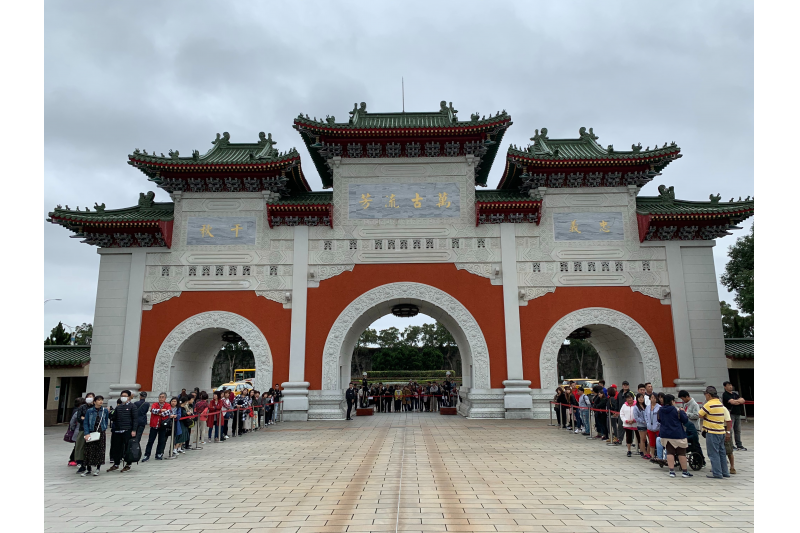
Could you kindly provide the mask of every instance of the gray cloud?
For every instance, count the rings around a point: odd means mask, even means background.
[[[373,112],[401,109],[400,77],[406,78],[406,110],[435,110],[442,99],[452,101],[462,116],[506,109],[514,121],[503,142],[526,145],[536,128],[548,127],[551,137],[576,136],[579,126],[593,127],[603,143],[623,147],[677,141],[685,154],[642,192],[653,195],[659,182],[674,185],[680,199],[703,199],[719,191],[725,199],[753,194],[753,5],[743,2],[600,3],[596,2],[542,3],[414,2],[315,3],[81,2],[45,4],[45,213],[58,203],[82,206],[104,201],[109,208],[133,205],[141,191],[157,189],[127,163],[126,155],[137,147],[167,153],[169,149],[206,151],[216,132],[229,131],[234,141],[256,140],[258,131],[272,132],[280,149],[299,148],[311,187],[321,189],[321,182],[291,122],[299,112],[345,119],[354,102],[366,101]],[[45,333],[60,319],[68,323],[93,320],[98,257],[93,248],[68,238],[68,231],[45,223],[45,295],[65,300],[46,304]],[[726,248],[736,237],[720,239],[714,253],[718,270],[724,265]],[[496,185],[504,168],[498,157],[488,182]],[[157,190],[157,200],[167,201],[167,194]]]

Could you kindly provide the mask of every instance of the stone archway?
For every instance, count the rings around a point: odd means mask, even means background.
[[[612,309],[604,308],[585,308],[568,314],[563,317],[552,326],[542,345],[539,362],[540,368],[541,389],[554,389],[558,384],[557,358],[560,347],[569,334],[578,328],[596,325],[608,326],[620,331],[630,340],[640,356],[643,367],[644,380],[652,383],[655,388],[662,388],[661,366],[659,356],[654,343],[648,334],[641,325],[628,315]]]
[[[353,348],[360,334],[375,320],[390,313],[393,305],[400,303],[413,303],[419,307],[420,312],[438,320],[453,336],[458,346],[462,359],[464,403],[459,404],[460,413],[471,416],[497,417],[502,408],[495,405],[497,398],[490,395],[490,372],[488,348],[483,334],[475,318],[458,300],[442,290],[425,284],[410,282],[398,282],[379,286],[364,293],[351,302],[339,315],[330,330],[324,348],[322,362],[322,390],[309,392],[309,419],[332,419],[343,418],[342,401],[344,396],[343,383],[349,381],[350,360]],[[498,400],[502,405],[502,395]]]
[[[345,308],[333,324],[326,340],[323,355],[322,390],[341,390],[339,367],[343,358],[348,360],[352,353],[351,338],[354,342],[353,332],[359,335],[364,330],[360,326],[375,308],[394,305],[394,303],[405,302],[427,304],[434,309],[432,316],[438,319],[450,330],[459,346],[462,355],[464,372],[472,365],[470,389],[490,389],[489,357],[487,344],[478,323],[468,310],[456,299],[442,290],[425,284],[410,282],[398,282],[377,287],[359,296]]]
[[[171,368],[174,357],[184,343],[193,336],[207,330],[218,330],[233,331],[239,334],[247,343],[254,355],[256,370],[256,375],[254,383],[257,387],[268,387],[272,382],[272,375],[273,365],[271,352],[268,342],[259,328],[249,320],[237,314],[223,311],[211,311],[197,314],[185,320],[173,329],[163,341],[157,353],[153,369],[153,379],[152,390],[157,393],[169,390]]]

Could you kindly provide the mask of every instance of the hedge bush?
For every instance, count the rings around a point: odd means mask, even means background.
[[[424,380],[432,380],[445,379],[447,370],[410,371],[396,371],[367,371],[367,378],[369,381],[390,379],[413,380],[417,381]],[[355,381],[361,381],[364,376],[359,375],[350,377]],[[460,376],[456,376],[455,372],[451,371],[451,379],[460,379]]]

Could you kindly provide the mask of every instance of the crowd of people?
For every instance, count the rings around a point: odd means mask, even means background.
[[[78,467],[76,472],[82,476],[99,475],[101,468],[106,462],[106,432],[110,429],[110,442],[108,454],[111,464],[107,471],[130,472],[133,462],[148,462],[156,445],[154,460],[163,460],[168,439],[170,443],[170,457],[177,457],[193,449],[191,444],[224,443],[231,435],[239,436],[276,424],[282,395],[279,384],[274,387],[263,393],[253,389],[246,389],[237,394],[231,390],[215,390],[210,394],[197,388],[190,392],[185,389],[168,401],[166,392],[160,393],[156,402],[149,403],[146,392],[139,392],[139,399],[135,402],[131,390],[123,390],[111,409],[104,406],[105,397],[90,392],[76,400],[67,433],[74,444],[68,465]],[[147,427],[149,431],[143,457],[140,444]]]
[[[728,381],[723,383],[724,391],[721,400],[715,386],[709,386],[704,390],[705,401],[700,406],[685,389],[678,392],[678,402],[672,394],[654,391],[651,383],[638,384],[636,391],[631,390],[628,381],[623,381],[619,390],[616,385],[606,388],[604,380],[590,388],[581,388],[572,381],[556,389],[553,404],[559,427],[604,441],[610,446],[626,446],[626,457],[636,455],[660,466],[669,466],[669,477],[676,477],[675,462],[676,457],[684,478],[693,477],[688,468],[687,453],[691,454],[697,470],[706,464],[699,438],[706,438],[706,451],[711,463],[711,472],[705,477],[721,479],[736,473],[734,451],[746,451],[741,440],[741,419],[745,402]],[[631,450],[635,441],[636,451]],[[592,419],[594,431],[592,436]]]
[[[359,408],[372,408],[374,412],[388,413],[415,412],[437,412],[443,407],[455,407],[458,402],[458,383],[445,379],[441,384],[435,381],[430,381],[426,384],[410,381],[406,384],[385,384],[381,382],[370,384],[365,377],[358,389],[355,382],[351,382],[345,396],[348,407],[346,420],[351,420],[351,413],[352,407],[357,400]]]

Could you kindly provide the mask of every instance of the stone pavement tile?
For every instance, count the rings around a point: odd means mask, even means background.
[[[494,532],[498,530],[492,525],[474,525],[470,524],[464,525],[458,525],[446,524],[446,531],[463,532]]]
[[[248,533],[297,533],[300,527],[284,527],[276,525],[275,526],[263,527],[259,527],[251,529]]]
[[[146,525],[140,526],[134,529],[129,529],[129,531],[134,531],[138,533],[156,533],[160,531],[181,531],[186,526],[182,525],[175,525],[165,524],[163,525],[154,526]]]

